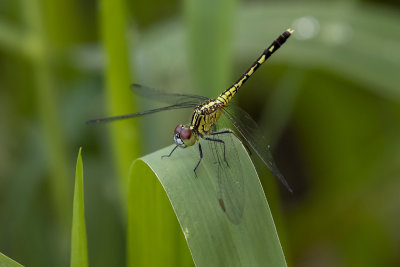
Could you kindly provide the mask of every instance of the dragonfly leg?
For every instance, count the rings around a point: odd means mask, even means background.
[[[170,157],[174,151],[178,148],[178,145],[176,145],[168,155],[164,155],[160,157],[162,158],[167,157]]]
[[[194,172],[197,179],[197,177],[196,170],[198,167],[203,157],[202,149],[200,143],[198,143],[199,150],[200,156],[200,158],[194,169]]]
[[[224,160],[229,168],[229,165],[226,159],[225,146],[225,142],[222,140],[213,138],[205,137],[207,138],[203,138],[206,140],[216,142],[222,143],[224,147]],[[229,133],[228,131],[225,133]],[[220,132],[218,133],[223,133],[221,132]]]
[[[217,132],[213,132],[208,134],[209,135],[226,134],[227,133],[234,134],[240,141],[240,139],[234,131],[228,129],[228,130],[221,131]],[[243,146],[245,147],[247,151],[250,156],[252,155],[251,151],[247,144],[244,142],[242,142]]]

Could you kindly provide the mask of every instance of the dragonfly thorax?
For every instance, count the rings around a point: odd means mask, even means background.
[[[177,145],[183,148],[194,145],[194,144],[196,140],[196,135],[189,127],[185,127],[185,126],[181,124],[177,126],[174,131],[174,141],[176,144]]]

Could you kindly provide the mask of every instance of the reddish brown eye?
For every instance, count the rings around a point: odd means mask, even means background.
[[[180,134],[180,136],[182,140],[186,140],[191,138],[192,131],[188,128],[182,128]]]
[[[177,126],[174,131],[174,134],[180,133],[183,127],[183,126],[184,125],[181,124],[177,125]]]

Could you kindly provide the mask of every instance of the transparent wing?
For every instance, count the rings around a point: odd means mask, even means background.
[[[276,178],[291,192],[293,192],[284,177],[281,173],[276,165],[270,150],[270,147],[265,137],[260,133],[259,128],[257,124],[251,117],[248,113],[239,107],[234,105],[229,105],[228,107],[222,110],[222,112],[230,121],[247,142],[253,149],[262,160]]]
[[[103,118],[93,119],[86,122],[88,125],[93,124],[109,122],[126,119],[138,117],[163,111],[178,109],[189,108],[193,108],[198,104],[191,101],[186,101],[188,102],[183,102],[176,104],[164,107],[149,110],[141,112],[134,113],[116,116]]]
[[[203,102],[209,98],[197,95],[178,93],[171,93],[138,84],[131,84],[131,90],[135,95],[154,100],[165,103],[172,104],[183,103],[181,102],[189,103],[187,102],[199,104]]]
[[[164,111],[178,109],[189,108],[193,108],[207,99],[206,97],[196,95],[176,93],[168,93],[163,91],[138,84],[132,84],[131,89],[134,94],[142,97],[158,101],[171,104],[171,105],[163,107],[135,113],[110,117],[96,119],[90,120],[85,123],[89,124],[93,124],[109,122],[137,117]]]
[[[243,216],[245,203],[244,190],[245,185],[243,179],[246,175],[243,170],[243,168],[240,169],[243,173],[233,173],[232,168],[230,168],[228,164],[240,164],[238,153],[234,145],[233,146],[232,134],[220,134],[216,135],[213,135],[213,138],[222,139],[225,143],[226,153],[226,162],[224,159],[224,145],[218,142],[208,141],[208,143],[214,162],[214,171],[217,175],[217,196],[219,205],[222,210],[230,221],[234,224],[240,224]]]

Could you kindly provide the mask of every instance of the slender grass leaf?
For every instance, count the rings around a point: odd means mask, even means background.
[[[237,2],[236,0],[224,0],[220,1],[206,0],[201,1],[191,0],[185,0],[183,3],[183,13],[186,27],[187,39],[186,37],[191,75],[195,88],[200,89],[207,95],[213,95],[217,91],[231,83],[230,78],[230,72],[232,64],[233,55],[232,50],[232,40],[234,27],[232,23],[235,19]]]
[[[24,266],[20,264],[13,260],[1,253],[0,254],[0,267],[19,267]]]
[[[88,257],[87,246],[86,231],[84,211],[83,178],[83,166],[82,162],[81,153],[82,149],[80,147],[79,151],[76,168],[75,185],[75,189],[73,205],[73,218],[72,222],[71,245],[71,267],[78,267],[88,266]]]
[[[230,135],[219,137],[226,142],[226,162],[224,161],[222,144],[214,142],[201,141],[204,157],[194,175],[193,169],[199,159],[199,153],[196,146],[184,149],[178,149],[169,157],[160,157],[169,154],[174,146],[167,147],[141,158],[133,163],[130,174],[128,244],[128,254],[130,266],[142,266],[146,263],[155,263],[157,257],[172,258],[177,260],[184,250],[176,232],[179,223],[196,266],[286,266],[285,258],[279,240],[269,207],[255,169],[245,149],[239,140]],[[165,266],[178,266],[171,260]],[[171,210],[176,213],[177,221]]]
[[[99,14],[101,26],[101,31],[106,59],[106,80],[105,95],[109,116],[131,113],[134,106],[133,96],[129,90],[129,86],[131,82],[129,62],[128,59],[128,46],[126,37],[127,21],[127,10],[125,5],[125,1],[121,0],[116,1],[102,0],[100,4]],[[128,171],[132,159],[137,157],[140,145],[139,141],[138,132],[134,126],[138,123],[134,120],[129,121],[122,121],[116,124],[110,124],[111,140],[113,144],[113,151],[116,161],[115,161],[119,177],[120,189],[122,196],[122,204],[126,204],[127,190],[127,179],[126,174]]]
[[[31,50],[27,54],[31,56],[32,72],[35,82],[34,89],[36,99],[35,103],[39,118],[41,128],[47,144],[45,151],[48,162],[50,179],[49,181],[51,198],[51,203],[54,207],[59,225],[63,228],[63,233],[67,234],[69,225],[67,223],[70,217],[69,208],[71,201],[72,184],[70,182],[67,161],[67,144],[63,129],[62,119],[59,113],[58,89],[60,85],[58,82],[58,75],[53,60],[56,56],[54,42],[51,38],[48,31],[54,30],[57,31],[63,26],[59,23],[49,18],[49,15],[57,12],[53,9],[46,8],[37,1],[21,1],[21,7],[25,10],[27,15],[25,24],[29,27],[25,31],[27,34],[28,43],[24,50]]]

